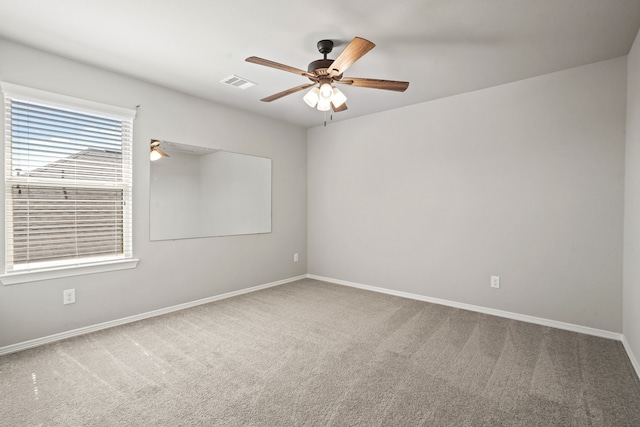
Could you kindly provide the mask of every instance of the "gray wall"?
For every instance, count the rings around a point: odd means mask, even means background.
[[[125,107],[141,104],[134,133],[134,253],[141,261],[137,269],[0,287],[0,347],[14,343],[307,273],[620,332],[622,328],[622,241],[626,58],[621,58],[318,128],[309,131],[229,108],[0,40],[0,76],[2,80]],[[148,145],[151,137],[273,158],[273,232],[267,235],[149,242],[149,178]],[[640,354],[640,269],[634,261],[640,252],[640,174],[632,167],[640,162],[640,122],[636,111],[640,106],[640,57],[637,42],[629,58],[624,294],[624,332],[636,354]],[[61,290],[76,287],[78,303],[63,307]],[[489,289],[489,275],[501,275],[501,290]],[[291,253],[299,251],[301,262],[293,264]]]
[[[0,80],[100,102],[131,108],[141,104],[134,126],[134,256],[141,260],[136,269],[0,287],[0,347],[28,340],[249,287],[298,276],[306,273],[306,133],[303,129],[219,105],[21,46],[0,39]],[[273,230],[271,234],[154,242],[149,241],[149,144],[151,137],[273,158]],[[62,305],[62,289],[76,288],[77,304]],[[300,262],[292,263],[292,255],[300,252]],[[213,77],[211,85],[220,84]]]
[[[625,232],[624,249],[623,332],[636,358],[640,356],[640,37],[637,36],[628,58],[628,84],[627,107],[626,148],[625,181],[625,219],[624,228]]]
[[[308,130],[308,273],[316,275],[481,306],[616,332],[622,331],[622,261],[624,144],[625,140],[626,58],[619,58],[569,70]],[[500,275],[501,290],[490,289],[489,276]]]

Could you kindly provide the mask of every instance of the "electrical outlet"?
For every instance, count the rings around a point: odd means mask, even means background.
[[[293,257],[293,261],[296,262],[300,261],[299,260],[299,255],[298,253],[294,253]]]
[[[68,304],[73,304],[76,302],[75,297],[75,289],[68,289],[63,291],[63,304],[67,305]]]
[[[492,288],[500,288],[500,281],[499,276],[491,276],[491,280],[490,285]]]

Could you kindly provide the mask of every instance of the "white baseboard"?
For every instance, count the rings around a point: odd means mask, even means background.
[[[361,289],[417,300],[453,307],[541,325],[621,341],[638,376],[640,377],[640,365],[624,335],[618,333],[602,330],[536,317],[441,299],[399,291],[309,274],[303,275],[201,299],[136,315],[72,330],[7,346],[0,347],[0,356],[24,350],[73,337],[165,314],[212,302],[308,278]]]
[[[473,311],[505,318],[571,331],[599,337],[621,341],[623,340],[623,334],[562,322],[531,316],[500,310],[431,297],[383,288],[366,285],[342,280],[307,274],[308,278],[361,289],[417,300]]]
[[[622,343],[623,345],[631,362],[631,363],[635,370],[638,377],[640,378],[640,364],[635,356],[635,355],[632,350],[629,343],[624,335],[623,334]]]
[[[294,277],[227,293],[197,300],[140,314],[72,330],[7,346],[0,347],[0,356],[20,351],[77,336],[149,318],[216,301],[288,283],[306,278],[308,275],[303,275]]]

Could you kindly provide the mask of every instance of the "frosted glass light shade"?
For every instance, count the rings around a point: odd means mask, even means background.
[[[320,111],[329,111],[331,107],[331,100],[329,99],[322,99],[322,98],[318,101],[317,108]]]
[[[330,101],[333,96],[333,89],[330,84],[326,83],[325,83],[320,86],[319,93],[320,98],[325,100]]]
[[[159,160],[162,156],[157,150],[153,149],[152,149],[150,153],[150,160],[153,161]]]
[[[312,108],[316,106],[320,97],[319,96],[319,92],[320,92],[318,87],[315,87],[309,91],[303,98],[303,99],[308,106],[312,107]]]
[[[338,89],[337,88],[333,88],[333,94],[332,103],[333,103],[335,107],[339,107],[345,103],[347,99],[345,95]]]

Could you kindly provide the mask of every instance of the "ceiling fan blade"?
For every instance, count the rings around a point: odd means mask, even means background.
[[[336,107],[332,101],[331,106],[334,112],[339,112],[347,110],[347,106],[346,103],[341,104],[339,107]]]
[[[375,44],[365,39],[359,37],[355,37],[330,66],[328,70],[330,77],[334,77],[343,74],[346,70],[348,68],[375,46]]]
[[[403,92],[408,88],[410,82],[375,79],[349,77],[345,77],[340,80],[334,80],[335,83],[351,85],[352,86],[363,87],[388,90],[394,91]]]
[[[269,67],[289,72],[307,77],[313,78],[317,77],[315,75],[304,70],[282,64],[272,61],[253,56],[251,57],[247,57],[245,61],[252,63]]]
[[[266,102],[270,102],[280,98],[294,93],[305,89],[315,85],[317,83],[310,83],[308,84],[302,85],[292,88],[286,90],[275,94],[265,98],[261,99],[261,101]]]

